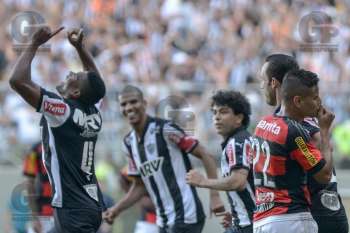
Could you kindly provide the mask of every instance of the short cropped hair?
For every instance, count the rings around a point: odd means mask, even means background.
[[[276,78],[280,83],[282,83],[285,75],[290,71],[299,69],[299,66],[295,58],[291,56],[284,54],[271,54],[265,58],[265,62],[268,62],[269,64],[266,70],[266,72],[267,76],[270,82],[272,78]]]
[[[309,91],[309,89],[313,87],[318,85],[319,79],[317,75],[318,74],[313,73],[313,72],[302,69],[298,70],[294,70],[287,73],[282,84],[281,89],[282,96],[283,100],[288,101],[292,100],[294,96],[306,96]]]
[[[251,111],[251,107],[249,102],[246,97],[239,92],[238,91],[226,90],[219,90],[212,96],[211,101],[211,108],[215,105],[220,106],[226,106],[232,109],[233,113],[236,114],[242,114],[243,116],[242,125],[246,128],[248,127],[250,120]]]
[[[141,99],[143,100],[144,96],[143,98],[143,93],[138,87],[131,85],[126,85],[118,94],[118,96],[129,93],[136,93],[140,98]]]

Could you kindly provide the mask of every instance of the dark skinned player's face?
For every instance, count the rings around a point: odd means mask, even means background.
[[[87,81],[87,72],[81,72],[73,73],[75,72],[70,72],[66,77],[66,79],[59,84],[56,88],[56,89],[62,97],[67,98],[78,98],[80,95],[80,89],[83,88],[83,83]]]
[[[129,92],[131,93],[126,93],[119,95],[119,102],[121,111],[124,117],[126,117],[128,121],[131,126],[135,126],[141,123],[143,118],[145,117],[146,111],[146,103],[137,92]]]
[[[321,106],[321,100],[319,96],[319,90],[317,86],[313,86],[315,87],[309,88],[309,91],[304,96],[300,96],[300,100],[298,106],[299,109],[302,114],[306,117],[315,117],[317,116]]]

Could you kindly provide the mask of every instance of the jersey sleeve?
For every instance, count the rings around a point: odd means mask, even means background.
[[[41,94],[39,104],[37,109],[37,113],[38,112],[42,113],[45,118],[50,126],[51,127],[58,127],[62,125],[68,118],[70,114],[70,106],[60,97],[54,93],[45,90],[45,89],[41,88]]]
[[[290,152],[291,158],[297,161],[304,170],[312,175],[316,173],[322,169],[325,165],[325,161],[322,156],[321,153],[311,141],[310,138],[300,124],[300,127],[295,127],[290,129],[290,134],[288,138],[288,144]]]
[[[225,149],[225,153],[227,158],[230,171],[237,169],[245,169],[249,170],[250,168],[250,159],[251,157],[249,153],[250,153],[250,142],[248,138],[232,138],[228,143]]]
[[[122,145],[122,150],[124,154],[125,155],[126,155],[128,161],[127,174],[129,176],[140,176],[140,174],[138,170],[135,162],[133,158],[131,148],[129,143],[128,145],[127,139],[124,139],[124,141]]]
[[[302,126],[306,129],[311,137],[315,134],[319,132],[320,131],[317,119],[315,118],[305,118],[303,122],[302,121]]]
[[[170,143],[174,144],[181,150],[187,153],[191,153],[196,147],[199,143],[197,139],[193,137],[186,134],[180,127],[175,124],[171,122],[168,122],[164,124],[163,131],[163,135],[166,141]],[[177,137],[177,140],[175,141],[170,138],[173,136]]]

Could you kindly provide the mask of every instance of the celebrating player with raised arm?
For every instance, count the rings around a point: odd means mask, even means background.
[[[96,178],[94,168],[94,152],[98,134],[102,125],[101,115],[96,105],[105,95],[105,85],[93,61],[92,57],[85,47],[83,41],[84,36],[82,30],[76,29],[69,32],[68,37],[71,44],[75,47],[84,66],[84,71],[75,73],[71,71],[64,82],[57,86],[58,95],[44,89],[33,82],[31,78],[31,64],[39,47],[59,32],[61,28],[52,33],[49,27],[40,27],[34,34],[31,42],[20,56],[13,70],[10,80],[11,87],[29,104],[42,114],[41,124],[44,155],[44,163],[51,183],[53,195],[51,204],[54,208],[55,228],[56,232],[64,233],[71,232],[87,233],[96,232],[101,222],[103,203],[102,196]]]
[[[322,107],[318,89],[318,78],[316,74],[303,70],[295,70],[289,72],[284,79],[281,88],[282,99],[280,112],[273,115],[267,116],[260,120],[256,128],[253,146],[254,160],[253,158],[254,181],[256,192],[256,203],[257,207],[254,217],[254,233],[266,232],[273,233],[283,232],[287,233],[302,232],[317,233],[317,225],[309,212],[310,196],[307,186],[307,174],[312,176],[320,183],[327,183],[331,180],[333,166],[330,145],[330,127],[335,116]],[[308,133],[301,124],[306,116],[318,117],[320,128],[322,144],[319,151],[312,142]]]
[[[318,225],[318,233],[327,233],[331,232],[344,233],[348,233],[348,222],[344,206],[338,191],[335,169],[333,168],[332,178],[329,184],[320,184],[309,174],[307,183],[311,196],[311,213]],[[277,106],[276,113],[280,111],[281,95],[281,86],[285,75],[288,71],[297,69],[299,68],[296,60],[291,56],[284,54],[271,54],[266,58],[261,70],[261,79],[266,97],[266,101],[270,106]],[[308,132],[316,146],[319,147],[321,142],[320,135],[320,130],[316,119],[314,118],[306,117],[302,123],[303,126]]]
[[[240,93],[233,91],[228,91],[220,90],[212,96],[212,102],[213,122],[218,133],[223,137],[221,163],[222,178],[214,179],[208,179],[195,170],[190,171],[187,175],[187,181],[191,184],[197,186],[211,189],[227,191],[228,200],[231,206],[231,214],[233,218],[232,226],[227,226],[225,220],[223,224],[227,229],[225,233],[253,233],[253,212],[255,208],[255,204],[253,180],[253,175],[250,160],[250,135],[246,129],[248,127],[251,113],[249,101]]]
[[[186,183],[185,177],[187,172],[192,168],[189,158],[189,153],[200,158],[210,178],[217,178],[216,165],[212,156],[201,146],[197,140],[186,135],[183,130],[171,122],[161,119],[149,116],[146,112],[146,102],[140,89],[133,86],[127,86],[118,94],[119,102],[122,113],[127,119],[133,130],[124,138],[124,146],[129,162],[129,167],[128,171],[129,175],[135,176],[132,186],[124,198],[105,213],[105,219],[111,223],[121,212],[130,207],[138,200],[148,192],[156,208],[157,219],[156,222],[160,229],[160,233],[200,233],[203,229],[205,218],[201,202],[194,187]],[[222,211],[223,205],[217,191],[211,191],[211,211]]]

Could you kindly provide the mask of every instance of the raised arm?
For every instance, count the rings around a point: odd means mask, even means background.
[[[72,45],[76,50],[79,56],[84,68],[84,70],[89,71],[93,71],[100,75],[100,77],[102,77],[98,69],[93,60],[93,58],[89,51],[86,48],[84,42],[84,36],[83,29],[74,29],[70,31],[69,31],[67,37],[68,35],[68,39]]]
[[[322,109],[320,110],[318,118],[320,129],[319,147],[322,155],[325,161],[326,162],[324,167],[318,172],[314,175],[315,180],[319,182],[320,183],[327,183],[331,180],[333,169],[333,165],[332,148],[330,142],[330,131],[331,125],[335,117],[334,114],[328,111],[322,107]]]
[[[190,153],[192,154],[201,160],[205,169],[208,178],[211,179],[217,179],[217,170],[216,163],[214,158],[204,147],[199,144],[193,149],[194,150]],[[224,206],[222,201],[217,190],[210,189],[210,208],[213,213],[222,212],[224,211]]]
[[[53,32],[52,33],[49,27],[40,27],[33,35],[31,43],[27,46],[18,59],[12,72],[9,80],[11,88],[15,91],[28,103],[35,108],[38,106],[40,97],[40,87],[32,81],[31,76],[31,65],[35,55],[39,47],[62,30],[63,26]]]

